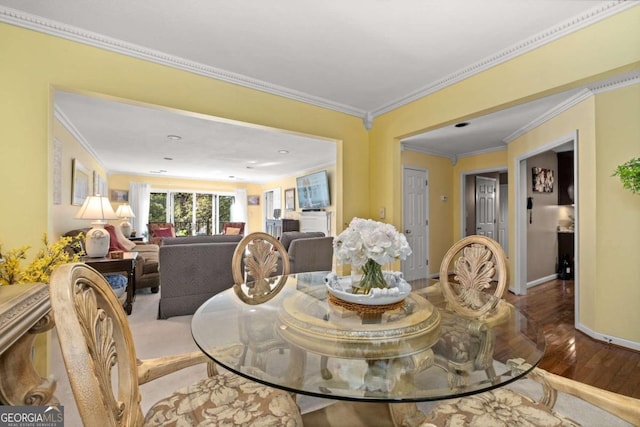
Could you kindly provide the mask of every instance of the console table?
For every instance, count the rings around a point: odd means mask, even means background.
[[[138,252],[124,252],[122,259],[114,259],[106,257],[100,258],[95,258],[83,257],[81,261],[90,266],[100,273],[109,273],[126,272],[128,280],[126,292],[127,294],[126,300],[123,307],[128,315],[131,314],[135,288],[135,265],[138,254]]]
[[[33,345],[37,335],[50,329],[54,326],[53,318],[51,311],[48,286],[40,283],[32,284],[19,284],[7,286],[0,286],[0,404],[15,406],[57,404],[58,401],[53,394],[56,385],[55,380],[40,377],[32,363],[32,353]]]

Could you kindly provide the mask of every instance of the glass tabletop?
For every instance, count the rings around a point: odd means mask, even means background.
[[[377,310],[375,306],[355,307],[337,303],[328,295],[325,279],[327,271],[289,275],[285,286],[276,297],[262,304],[250,306],[240,301],[231,288],[206,301],[193,315],[191,327],[193,337],[198,346],[216,362],[227,369],[252,380],[292,392],[340,400],[391,402],[413,402],[443,399],[477,393],[507,384],[523,376],[539,362],[544,353],[544,336],[534,323],[507,302],[500,301],[494,315],[481,320],[463,317],[449,310],[440,291],[434,286],[414,291],[396,307]],[[492,298],[481,293],[481,298]]]

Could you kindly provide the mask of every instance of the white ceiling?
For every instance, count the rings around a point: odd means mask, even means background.
[[[152,2],[120,0],[0,0],[0,20],[209,76],[289,97],[368,119],[490,67],[627,8],[638,6],[638,2],[578,0],[322,0],[242,0],[176,1],[156,0]],[[228,136],[216,138],[226,144],[223,148],[203,143],[202,124],[192,118],[181,120],[180,127],[192,124],[200,144],[190,159],[183,159],[175,148],[164,152],[163,132],[177,133],[157,124],[146,127],[150,133],[136,138],[147,141],[138,154],[136,145],[121,141],[131,130],[123,126],[138,123],[146,118],[112,121],[106,129],[89,129],[98,125],[88,112],[86,100],[78,104],[69,100],[58,108],[81,133],[109,170],[120,171],[125,167],[137,172],[164,169],[180,174],[202,167],[217,170],[210,162],[233,147],[237,153],[226,162],[252,158],[251,154],[241,153],[239,141],[255,137],[256,129],[241,127],[247,134],[239,137],[237,128]],[[445,130],[410,139],[408,143],[429,151],[453,157],[463,154],[501,147],[506,137],[575,93],[566,93],[500,114],[469,120],[471,125],[452,134]],[[123,150],[115,148],[119,142],[126,145],[132,163],[112,163],[111,158]],[[157,151],[161,157],[175,157],[168,167],[161,162],[145,163]],[[237,171],[221,170],[222,174],[239,176],[248,170],[245,162],[239,162]],[[104,102],[100,114],[123,114]],[[130,104],[120,104],[128,116],[135,114]],[[262,142],[281,134],[269,132],[268,136],[259,136]],[[257,160],[267,162],[281,161],[282,157]],[[216,132],[234,127],[218,125]],[[101,143],[95,138],[99,131],[102,136]]]
[[[332,141],[190,113],[122,102],[58,91],[55,95],[56,112],[59,118],[110,173],[124,173],[219,181],[234,181],[264,183],[307,171],[336,164],[336,143]],[[179,140],[169,138],[169,135],[179,136]]]

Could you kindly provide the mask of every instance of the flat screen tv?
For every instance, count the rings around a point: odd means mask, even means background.
[[[322,209],[330,206],[330,198],[328,176],[326,170],[303,176],[297,178],[298,204],[300,209],[305,210],[313,210]]]

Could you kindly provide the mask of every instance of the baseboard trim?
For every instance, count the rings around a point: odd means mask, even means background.
[[[558,279],[558,275],[554,273],[554,274],[541,278],[535,280],[527,283],[527,289],[546,283],[550,281]]]
[[[640,342],[637,342],[613,336],[597,332],[587,327],[581,323],[576,323],[576,329],[584,333],[594,339],[607,343],[616,345],[622,347],[637,351],[640,351]]]

